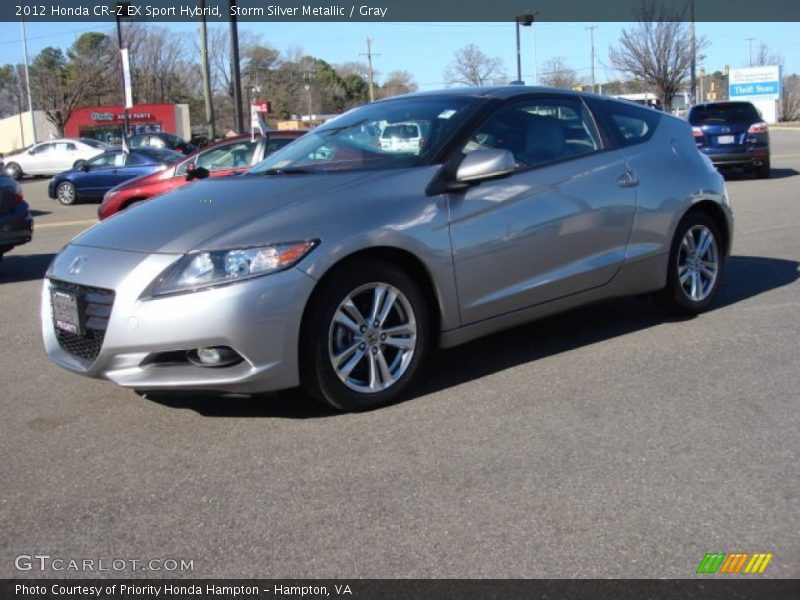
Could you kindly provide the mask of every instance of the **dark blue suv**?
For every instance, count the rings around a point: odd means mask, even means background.
[[[709,157],[718,169],[739,168],[755,172],[758,178],[768,178],[770,173],[770,151],[768,127],[753,104],[749,102],[733,101],[700,104],[692,107],[688,117],[698,149]]]

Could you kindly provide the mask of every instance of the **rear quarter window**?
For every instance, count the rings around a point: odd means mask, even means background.
[[[626,147],[646,142],[652,137],[661,119],[661,113],[649,108],[645,108],[630,104],[619,102],[605,101],[603,105],[603,111],[612,130],[612,134],[620,146]]]

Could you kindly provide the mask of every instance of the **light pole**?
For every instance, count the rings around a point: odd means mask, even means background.
[[[26,29],[24,19],[21,24],[22,28],[23,47],[24,63],[24,67],[26,82],[28,105],[30,113],[33,139],[32,143],[36,143],[37,139],[36,132],[36,127],[35,116],[32,101],[31,87],[28,62],[27,43]],[[24,133],[23,135],[23,145],[24,143]]]
[[[236,0],[229,0],[230,28],[231,60],[232,72],[231,76],[233,91],[233,97],[235,112],[235,123],[238,133],[242,133],[244,130],[241,96],[241,79],[239,55],[238,24],[235,14]]]
[[[691,97],[693,103],[697,103],[696,66],[696,38],[695,15],[695,0],[691,0],[691,19],[692,23],[691,38],[691,66],[690,70],[691,88]],[[666,110],[669,107],[665,107]]]
[[[124,128],[122,134],[122,141],[123,149],[125,146],[125,139],[129,133],[129,115],[128,115],[126,86],[125,67],[126,62],[125,57],[125,53],[126,47],[123,42],[121,26],[121,14],[127,14],[130,7],[130,2],[118,2],[116,5],[116,25],[118,41],[118,45],[120,49],[121,71],[122,84]]]
[[[751,37],[747,38],[745,38],[745,41],[748,41],[749,45],[749,66],[751,67],[753,66],[752,51],[752,44],[755,38]]]
[[[520,25],[526,27],[531,26],[534,20],[534,14],[529,12],[523,15],[517,16],[515,19],[516,33],[516,51],[517,73],[517,82],[522,83],[521,64],[520,33]]]
[[[211,89],[207,36],[207,20],[205,12],[205,0],[200,0],[201,14],[200,34],[201,42],[203,87],[205,110],[205,116],[206,132],[210,143],[215,140],[215,129],[213,105],[213,101]]]

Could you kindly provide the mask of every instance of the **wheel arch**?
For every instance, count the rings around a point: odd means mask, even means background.
[[[117,212],[130,208],[133,204],[149,199],[145,197],[138,196],[128,199],[121,204]]]
[[[705,199],[692,204],[680,219],[681,221],[689,214],[698,212],[703,213],[710,217],[714,222],[718,229],[722,238],[722,246],[724,250],[725,256],[729,256],[731,251],[732,237],[731,225],[729,219],[721,205],[719,203],[709,199]]]
[[[341,258],[329,267],[318,280],[304,307],[300,331],[304,331],[309,321],[309,311],[314,305],[325,282],[336,275],[337,271],[344,268],[348,265],[363,259],[373,259],[389,263],[404,271],[419,285],[428,307],[431,331],[431,344],[437,344],[442,318],[442,302],[432,275],[424,263],[416,256],[407,250],[393,246],[374,246],[355,251]]]

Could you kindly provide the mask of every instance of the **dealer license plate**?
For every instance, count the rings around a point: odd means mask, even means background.
[[[55,326],[59,329],[75,334],[81,334],[80,320],[77,297],[73,294],[61,291],[52,291],[52,301],[54,312],[54,316]]]
[[[735,143],[735,136],[731,135],[725,135],[723,136],[718,136],[717,139],[717,143],[720,144],[731,144]]]

